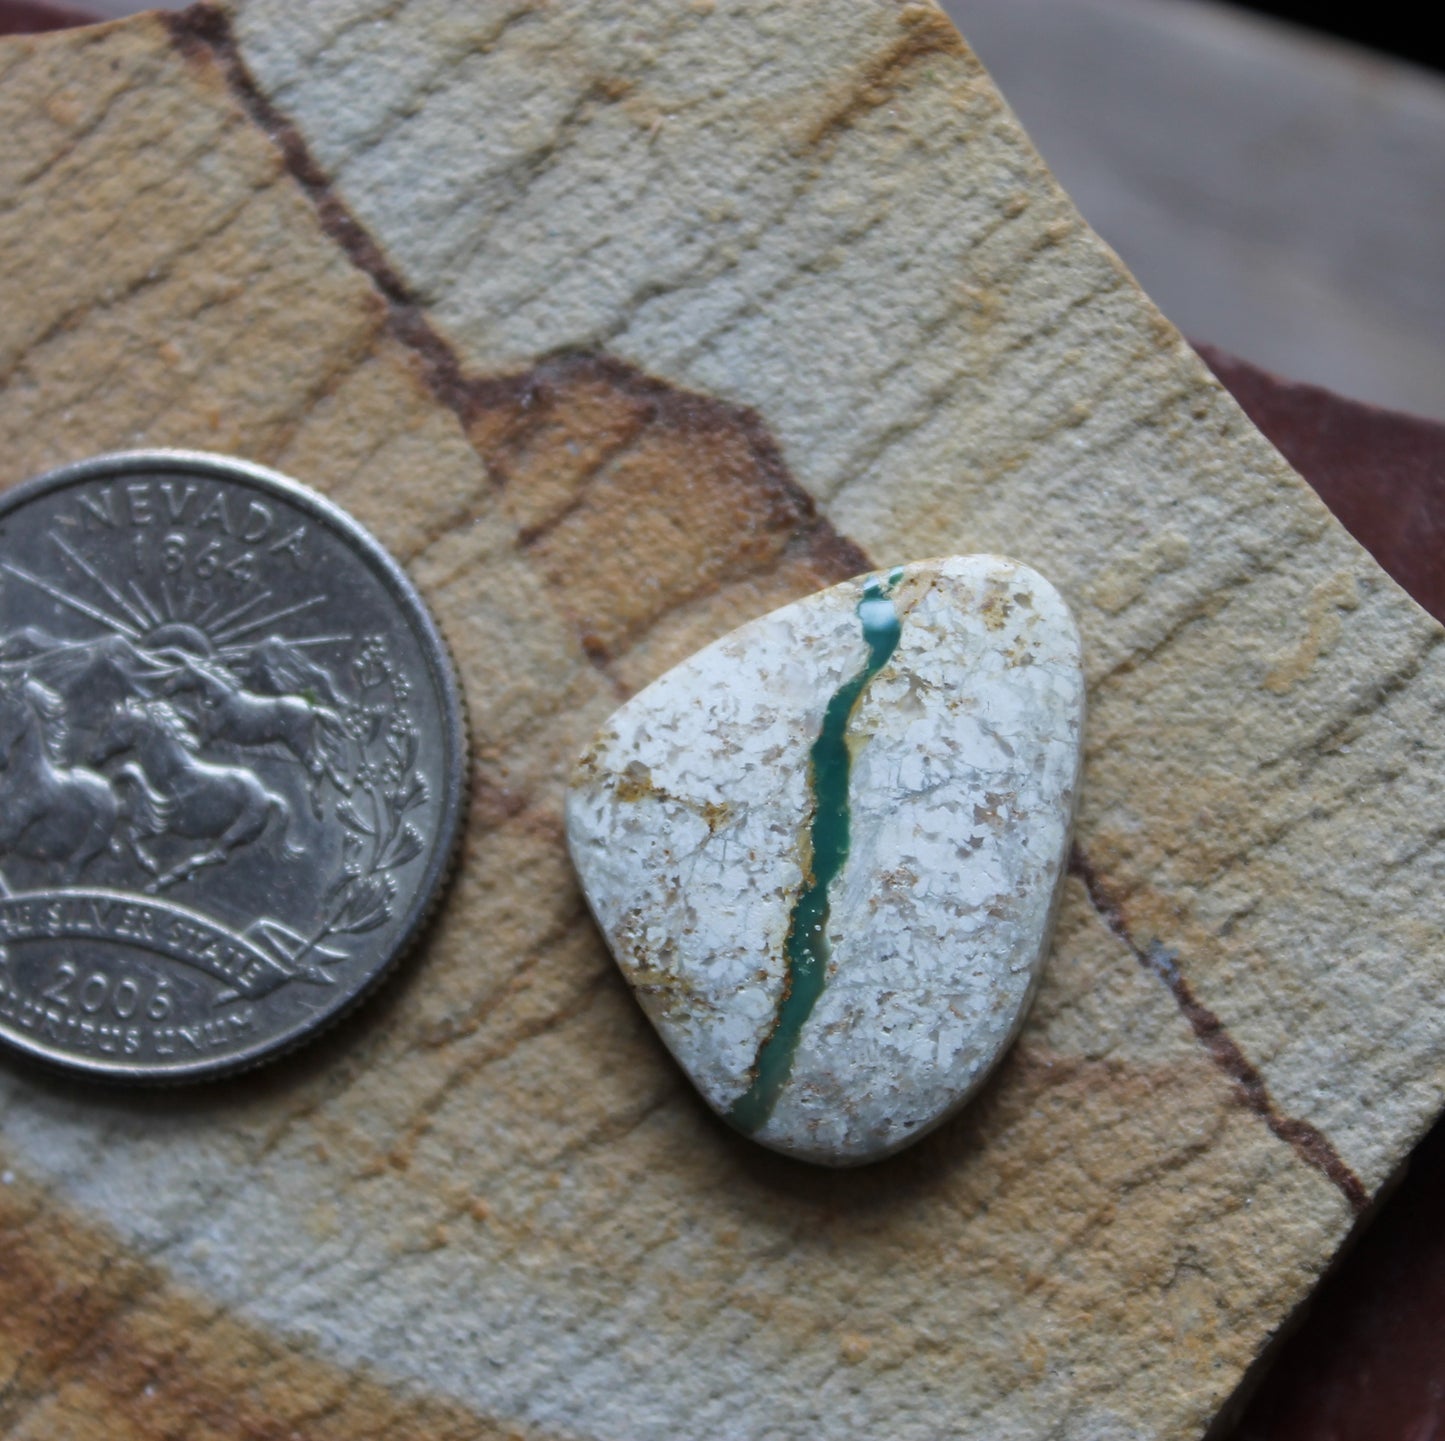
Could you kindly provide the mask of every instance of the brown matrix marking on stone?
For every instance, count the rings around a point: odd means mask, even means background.
[[[903,8],[900,18],[905,28],[902,37],[884,54],[868,64],[853,81],[846,95],[812,129],[806,139],[808,148],[815,148],[853,123],[858,117],[887,103],[894,95],[907,71],[914,65],[934,55],[958,55],[968,53],[958,32],[947,16],[933,6],[912,4]]]
[[[1075,846],[1070,859],[1070,871],[1081,879],[1094,910],[1108,928],[1147,970],[1156,976],[1170,991],[1197,1038],[1218,1067],[1234,1082],[1242,1102],[1265,1122],[1273,1134],[1288,1144],[1305,1163],[1324,1174],[1342,1193],[1357,1216],[1365,1210],[1370,1200],[1366,1187],[1322,1132],[1308,1121],[1282,1114],[1271,1096],[1261,1074],[1226,1029],[1222,1020],[1196,997],[1173,952],[1156,940],[1142,946],[1132,934],[1120,902],[1113,896],[1083,851]]]
[[[225,13],[204,3],[165,17],[177,47],[193,62],[218,65],[237,101],[280,149],[288,171],[314,205],[323,230],[374,285],[387,305],[388,329],[415,356],[432,395],[455,414],[495,480],[525,495],[518,542],[537,560],[594,662],[604,664],[627,649],[668,612],[741,582],[752,581],[766,592],[758,612],[873,568],[867,553],[835,530],[792,476],[771,431],[755,412],[659,381],[615,357],[585,352],[556,353],[513,375],[468,375],[452,345],[434,328],[418,296],[338,194],[297,127],[262,93],[244,64]],[[621,598],[609,580],[628,568],[649,580]],[[605,576],[598,576],[598,547],[609,558]]]
[[[734,586],[750,585],[756,594],[745,602],[750,611],[764,610],[871,568],[868,555],[833,529],[790,474],[776,443],[756,414],[661,382],[614,358],[584,352],[549,356],[518,375],[469,381],[462,418],[470,437],[517,514],[519,543],[543,575],[554,599],[579,629],[591,657],[604,662],[624,652],[668,613]],[[618,586],[619,574],[645,583]],[[727,624],[748,617],[740,610]]]
[[[563,428],[584,418],[589,397],[620,434],[577,475],[579,495],[630,445],[642,449],[639,437],[668,440],[665,453],[680,441],[713,443],[703,456],[691,449],[686,467],[648,466],[649,477],[676,487],[678,475],[694,477],[677,499],[698,500],[721,479],[733,487],[734,499],[775,515],[773,564],[782,570],[797,562],[792,583],[813,576],[814,584],[774,602],[873,568],[866,554],[818,515],[811,499],[793,480],[764,422],[753,412],[670,386],[614,358],[590,354],[555,355],[511,377],[469,377],[452,345],[431,325],[422,303],[340,197],[296,126],[259,89],[241,57],[225,13],[203,3],[166,17],[176,48],[195,62],[218,65],[237,101],[280,149],[289,172],[312,202],[324,231],[374,284],[387,305],[390,331],[416,356],[432,394],[453,412],[502,484],[520,476],[524,460],[560,462],[566,445],[546,436],[548,418]],[[1167,984],[1206,1052],[1235,1083],[1246,1105],[1308,1165],[1328,1176],[1358,1213],[1368,1202],[1365,1186],[1315,1126],[1279,1113],[1259,1073],[1213,1012],[1199,1002],[1171,956],[1139,947],[1130,935],[1122,911],[1077,848],[1070,866],[1081,878],[1100,917],[1145,967]],[[898,75],[924,56],[958,46],[957,34],[934,11],[918,7],[913,30],[810,138],[817,145],[868,107],[883,103]],[[534,550],[549,543],[587,503],[573,498],[555,515],[520,529],[519,545]],[[768,562],[760,554],[745,554],[725,577],[707,577],[702,593]],[[582,631],[589,654],[600,664],[616,653],[605,637]],[[688,596],[659,591],[652,619]],[[615,544],[626,539],[594,524],[587,539]],[[639,636],[647,620],[635,619],[617,639],[623,643]],[[755,513],[728,516],[736,534]],[[549,580],[562,587],[568,578],[549,566]],[[737,445],[733,455],[719,437]]]

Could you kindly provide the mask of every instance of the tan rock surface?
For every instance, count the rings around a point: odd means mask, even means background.
[[[459,656],[478,754],[464,866],[434,933],[395,985],[342,1031],[270,1071],[183,1095],[109,1094],[4,1066],[0,1427],[15,1437],[313,1435],[1192,1437],[1200,1432],[1438,1107],[1445,1076],[1441,632],[1345,537],[1078,220],[939,13],[889,0],[412,4],[257,1],[238,10],[0,44],[0,416],[5,482],[104,448],[173,443],[235,451],[286,469],[345,503],[410,564]],[[994,1083],[957,1121],[884,1166],[837,1177],[771,1158],[714,1123],[667,1058],[613,970],[568,872],[558,816],[567,763],[618,698],[739,621],[865,567],[947,550],[1011,551],[1055,580],[1081,620],[1092,691],[1078,858],[1037,1009]]]

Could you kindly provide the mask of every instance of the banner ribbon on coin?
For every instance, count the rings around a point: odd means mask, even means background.
[[[91,940],[117,944],[134,944],[197,969],[224,983],[232,996],[255,1000],[299,977],[297,971],[284,962],[288,929],[278,935],[275,923],[257,922],[250,936],[235,933],[191,909],[161,900],[112,891],[71,889],[17,893],[0,898],[0,945],[43,940]],[[318,979],[317,974],[307,971],[306,979]]]

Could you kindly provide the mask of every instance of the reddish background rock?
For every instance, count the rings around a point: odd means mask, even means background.
[[[83,10],[45,3],[40,0],[0,0],[0,36],[53,30],[91,22],[93,17]]]
[[[1412,1156],[1408,1173],[1361,1240],[1317,1292],[1294,1334],[1287,1340],[1236,1428],[1222,1433],[1218,1441],[1436,1441],[1445,1436],[1445,1225],[1445,1125],[1437,1125]]]
[[[1199,346],[1200,353],[1256,424],[1318,492],[1348,529],[1416,600],[1438,618],[1445,621],[1445,425],[1350,401],[1317,387],[1283,380],[1210,346]]]

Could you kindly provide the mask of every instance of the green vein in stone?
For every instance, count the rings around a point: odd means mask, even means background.
[[[759,1048],[749,1089],[733,1103],[726,1116],[741,1131],[753,1133],[767,1122],[790,1075],[802,1029],[826,984],[830,950],[826,933],[829,916],[829,888],[846,863],[850,847],[850,755],[847,743],[847,729],[866,687],[893,655],[901,633],[900,619],[890,595],[903,573],[895,569],[884,582],[876,577],[866,582],[857,610],[869,656],[864,667],[837,690],[827,706],[819,735],[810,749],[808,779],[813,805],[811,860],[792,911],[784,949],[787,970],[781,1002],[772,1029]]]

